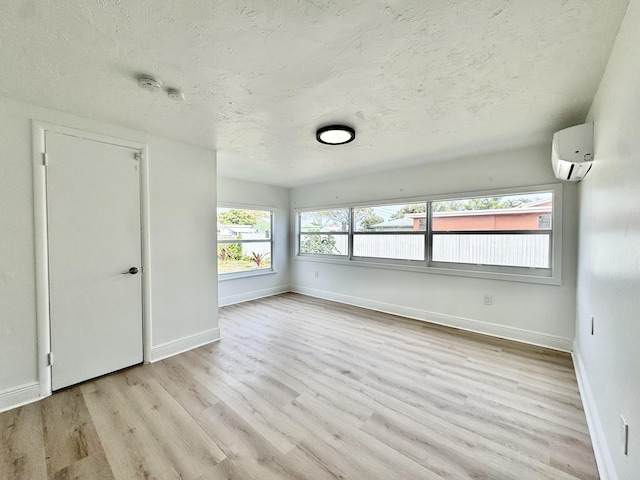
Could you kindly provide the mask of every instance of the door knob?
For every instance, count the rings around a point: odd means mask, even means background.
[[[128,271],[124,272],[121,273],[126,274],[130,274],[134,275],[138,273],[138,268],[136,267],[131,267]]]

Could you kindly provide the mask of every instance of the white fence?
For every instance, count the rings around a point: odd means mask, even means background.
[[[549,235],[507,234],[485,235],[433,235],[433,261],[491,265],[504,265],[524,267],[545,268],[550,268],[550,256]]]
[[[238,240],[235,243],[242,245],[242,254],[246,256],[252,257],[253,251],[257,254],[271,254],[271,239],[267,237],[265,232],[261,232],[259,233],[246,233],[242,234],[242,240],[265,240],[262,242],[258,242],[244,243],[235,236],[225,236],[219,235],[218,240]]]
[[[492,265],[503,265],[540,268],[549,268],[550,260],[549,235],[527,234],[496,234],[440,235],[436,233],[433,237],[432,261]],[[354,235],[354,256],[416,260],[424,260],[424,235]]]
[[[354,256],[414,260],[425,260],[425,250],[424,235],[354,235]]]

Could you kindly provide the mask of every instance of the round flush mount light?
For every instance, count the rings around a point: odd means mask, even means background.
[[[348,143],[355,139],[355,130],[350,127],[342,125],[332,125],[318,129],[316,133],[316,138],[318,142],[330,145],[340,145]]]
[[[143,89],[153,92],[160,90],[162,86],[162,82],[155,78],[147,75],[143,75],[138,77],[138,85]]]

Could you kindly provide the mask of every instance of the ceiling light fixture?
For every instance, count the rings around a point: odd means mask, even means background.
[[[316,133],[316,138],[318,142],[330,145],[340,145],[348,143],[355,139],[355,130],[350,127],[342,125],[332,125],[318,129]]]

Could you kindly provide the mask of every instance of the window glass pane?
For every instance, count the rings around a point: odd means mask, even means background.
[[[411,235],[395,235],[355,234],[353,244],[354,256],[380,258],[411,260],[425,260],[425,234]]]
[[[272,211],[235,208],[222,208],[217,208],[217,234],[218,242],[217,253],[218,273],[221,274],[270,269],[272,268]]]
[[[333,210],[328,210],[308,212],[300,212],[300,233],[313,232],[348,232],[349,222],[349,209],[337,209]]]
[[[271,212],[267,211],[226,208],[217,208],[217,236],[218,240],[246,240],[271,239]]]
[[[302,234],[300,237],[300,253],[313,254],[335,255],[342,256],[347,255],[348,251],[348,236],[344,234],[337,235],[331,234]]]
[[[478,197],[436,202],[432,202],[433,222],[432,227],[434,232],[441,231],[456,231],[497,230],[501,231],[520,230],[551,230],[552,198],[552,192],[540,192],[542,193],[488,197]]]
[[[364,232],[383,231],[387,232],[410,231],[426,231],[426,203],[418,203],[414,204],[403,204],[361,207],[354,208],[354,214],[355,232]]]
[[[505,266],[544,268],[550,268],[550,234],[433,234],[432,258],[433,262],[445,262]]]
[[[228,243],[218,244],[218,272],[219,274],[240,272],[254,270],[271,269],[271,241],[266,242]]]

